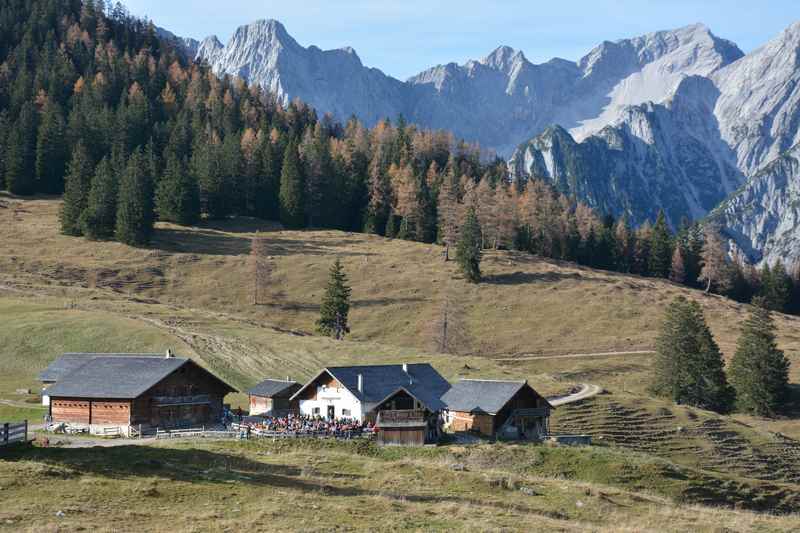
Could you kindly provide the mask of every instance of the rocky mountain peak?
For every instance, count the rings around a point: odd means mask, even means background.
[[[508,46],[500,46],[480,61],[480,63],[491,68],[507,73],[511,71],[520,64],[528,62],[522,51],[518,51]]]

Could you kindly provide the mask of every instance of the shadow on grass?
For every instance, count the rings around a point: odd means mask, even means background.
[[[362,488],[354,485],[362,476],[334,473],[323,473],[311,468],[254,461],[242,456],[207,450],[166,448],[133,445],[105,448],[44,448],[16,447],[8,448],[2,459],[9,462],[37,462],[50,466],[53,470],[37,472],[52,481],[76,479],[83,475],[100,476],[116,480],[161,479],[170,481],[216,483],[223,484],[239,483],[259,487],[281,488],[337,497],[381,497],[393,500],[436,504],[450,502],[506,511],[527,512],[541,512],[519,503],[487,500],[467,495],[459,496],[440,493],[422,494],[397,490],[379,490]],[[331,484],[336,480],[343,481],[343,486]],[[562,518],[555,513],[554,518]]]
[[[580,273],[574,272],[567,273],[557,272],[541,272],[533,273],[516,271],[518,272],[491,275],[487,275],[482,279],[482,283],[501,285],[520,285],[541,282],[558,282],[570,280],[580,280],[584,278]]]

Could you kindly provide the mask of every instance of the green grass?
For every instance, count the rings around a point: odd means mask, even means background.
[[[378,449],[371,445],[315,443],[238,443],[224,442],[170,443],[152,447],[13,450],[0,460],[0,483],[4,504],[0,510],[0,529],[77,530],[218,531],[228,529],[281,530],[485,530],[489,529],[583,531],[706,531],[735,530],[792,531],[798,524],[797,516],[773,516],[679,504],[683,492],[691,489],[694,473],[652,459],[633,457],[610,450],[553,449],[531,446],[490,446],[413,449]],[[641,481],[642,489],[626,489],[632,477]]]
[[[0,423],[16,422],[20,422],[24,420],[28,420],[29,424],[40,424],[46,412],[45,407],[20,407],[8,405],[0,403]]]

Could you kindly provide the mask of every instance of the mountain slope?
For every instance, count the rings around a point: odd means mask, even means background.
[[[800,264],[800,143],[753,176],[746,185],[729,199],[712,214],[711,220],[721,225],[733,242],[734,253],[754,262],[766,261],[773,265],[779,259],[790,266]]]
[[[706,97],[715,91],[706,78],[692,77],[682,82],[673,98],[663,104],[648,103],[624,108],[616,122],[579,143],[568,132],[558,127],[551,128],[519,148],[509,163],[515,179],[524,180],[533,177],[550,179],[563,193],[574,194],[599,211],[627,217],[634,225],[654,220],[662,208],[673,227],[678,227],[682,218],[698,219],[715,207],[745,180],[736,167],[733,155],[708,127],[713,121],[713,100]]]
[[[532,64],[521,52],[502,46],[484,58],[461,65],[454,63],[433,67],[403,83],[376,70],[365,67],[352,49],[323,51],[314,46],[306,48],[298,44],[278,21],[262,20],[237,29],[230,41],[224,46],[214,37],[207,38],[197,48],[197,59],[207,61],[217,73],[236,75],[275,91],[285,103],[297,96],[321,112],[329,112],[342,121],[354,114],[370,125],[386,117],[394,118],[401,113],[414,122],[424,126],[451,130],[458,136],[508,155],[522,141],[556,122],[582,137],[599,130],[617,118],[625,106],[660,100],[670,96],[683,78],[690,75],[709,75],[743,55],[731,42],[715,37],[705,26],[698,25],[600,45],[578,62],[555,59],[540,65]]]

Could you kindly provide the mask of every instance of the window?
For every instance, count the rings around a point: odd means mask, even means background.
[[[350,417],[351,415],[351,410],[349,409],[342,409],[341,413],[342,417]]]
[[[318,407],[314,407],[312,411],[312,414],[317,416],[320,415],[320,408]]]

